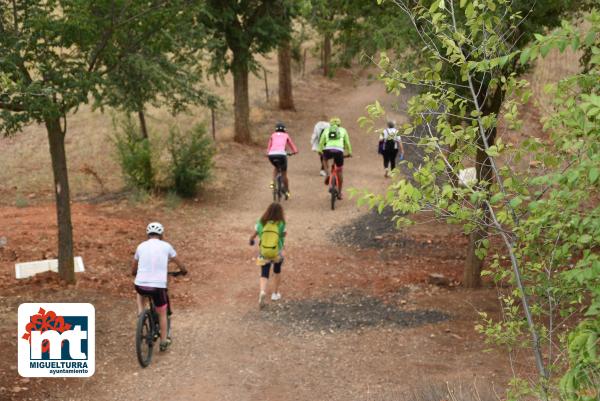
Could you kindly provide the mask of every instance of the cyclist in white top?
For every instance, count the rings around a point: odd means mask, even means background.
[[[320,175],[324,177],[328,174],[323,168],[323,155],[319,151],[319,146],[321,135],[326,129],[330,127],[330,123],[327,121],[320,121],[315,124],[313,129],[313,133],[311,137],[311,143],[312,151],[319,153],[320,162],[319,167],[320,165]]]
[[[135,277],[135,287],[137,294],[137,305],[138,315],[142,313],[144,309],[144,296],[152,297],[154,304],[159,316],[160,332],[161,339],[160,350],[165,351],[171,343],[171,339],[167,337],[168,332],[167,323],[167,311],[168,305],[167,282],[168,263],[172,261],[176,264],[183,274],[187,274],[187,270],[179,260],[173,247],[168,242],[161,240],[165,229],[159,222],[152,222],[147,227],[146,232],[149,239],[138,245],[131,265],[132,273]]]

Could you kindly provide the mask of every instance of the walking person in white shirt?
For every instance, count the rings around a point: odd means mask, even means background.
[[[187,274],[187,270],[179,260],[173,247],[167,242],[162,240],[164,228],[159,222],[152,222],[147,227],[146,232],[149,239],[138,245],[131,265],[132,273],[135,277],[134,283],[137,294],[137,305],[138,315],[142,313],[144,309],[144,296],[151,296],[159,316],[160,332],[160,350],[165,351],[171,343],[171,339],[167,337],[168,332],[167,323],[168,296],[167,289],[168,262],[172,261],[176,264],[183,274]]]
[[[399,151],[401,161],[404,157],[404,149],[402,141],[398,131],[395,127],[395,121],[388,121],[387,126],[381,134],[379,139],[380,153],[382,153],[385,172],[383,176],[389,177],[391,171],[396,167],[396,161]]]

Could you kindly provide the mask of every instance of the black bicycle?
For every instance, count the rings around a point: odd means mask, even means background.
[[[277,173],[275,179],[273,187],[273,202],[280,202],[283,197],[286,201],[288,198],[287,189],[284,185],[283,180],[283,175],[281,165],[277,163]],[[288,153],[287,154],[288,157],[294,154]]]
[[[147,367],[151,362],[153,351],[153,347],[156,342],[160,342],[160,330],[159,317],[154,304],[152,297],[145,296],[149,301],[149,307],[142,312],[138,318],[136,333],[136,349],[138,361],[143,368]],[[170,338],[171,334],[171,326],[170,317],[172,313],[170,301],[168,299],[167,320],[167,337]],[[175,276],[184,275],[183,271],[176,271],[172,272],[168,272],[168,276]]]

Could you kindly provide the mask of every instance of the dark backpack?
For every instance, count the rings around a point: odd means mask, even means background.
[[[339,138],[339,131],[336,126],[336,128],[331,128],[330,126],[328,134],[328,138],[334,140]]]

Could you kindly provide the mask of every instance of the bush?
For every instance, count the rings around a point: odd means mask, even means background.
[[[166,207],[172,210],[175,210],[180,207],[182,201],[180,197],[177,193],[171,191],[169,192],[168,192],[165,198],[165,203]]]
[[[177,128],[171,128],[168,147],[171,157],[170,173],[173,187],[172,188],[179,196],[186,197],[190,197],[194,196],[201,185],[210,177],[213,164],[214,147],[211,140],[206,135],[206,129],[204,125],[197,125],[183,135]]]
[[[155,189],[155,173],[152,164],[152,154],[149,139],[141,137],[137,126],[129,115],[119,123],[120,128],[115,135],[114,139],[117,151],[118,161],[127,184],[135,188],[149,191]]]

